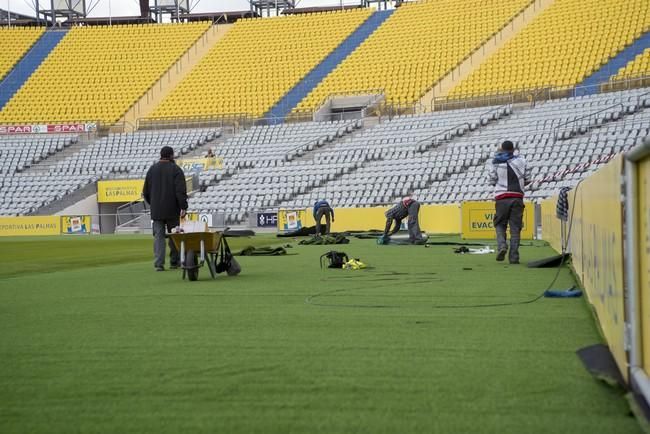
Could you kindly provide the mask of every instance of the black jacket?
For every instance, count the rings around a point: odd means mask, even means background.
[[[150,205],[151,211],[151,218],[154,220],[164,220],[178,218],[181,210],[186,210],[188,206],[186,185],[184,173],[180,167],[176,165],[173,161],[161,160],[150,168],[147,172],[143,188],[143,196],[146,202]]]
[[[407,217],[408,213],[408,209],[401,201],[384,213],[387,219],[391,219],[400,221]]]

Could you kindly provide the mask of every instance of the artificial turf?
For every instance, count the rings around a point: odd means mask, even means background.
[[[241,257],[242,275],[209,280],[205,267],[198,282],[181,281],[180,272],[153,272],[150,237],[87,237],[1,241],[0,304],[0,432],[233,433],[635,433],[640,431],[620,393],[589,377],[574,352],[579,348],[601,342],[585,299],[542,299],[530,304],[483,308],[448,308],[444,306],[516,302],[534,298],[551,282],[556,270],[527,268],[494,262],[494,256],[456,255],[449,246],[377,246],[371,239],[340,246],[299,246],[291,239],[290,255],[279,257]],[[368,263],[373,268],[361,271],[319,269],[319,256],[330,249],[341,250]],[[553,255],[552,249],[537,244],[521,248],[523,261]],[[263,245],[278,241],[265,237],[232,240],[233,251],[250,244]],[[568,269],[562,271],[554,288],[565,288],[574,284]]]

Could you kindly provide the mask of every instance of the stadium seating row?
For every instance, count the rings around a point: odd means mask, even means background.
[[[631,148],[641,137],[650,133],[650,88],[549,101],[529,107],[517,106],[484,107],[411,116],[400,116],[366,129],[360,121],[288,124],[253,127],[214,146],[215,154],[224,158],[224,170],[206,170],[200,174],[202,188],[190,200],[190,210],[202,212],[226,212],[227,224],[242,223],[253,210],[309,207],[316,199],[326,198],[336,207],[370,206],[389,203],[410,192],[424,203],[449,203],[471,199],[482,200],[491,198],[491,189],[485,181],[488,161],[497,145],[506,138],[513,140],[530,163],[536,186],[528,197],[537,201],[555,193],[560,186],[571,186],[609,160],[614,154]],[[0,210],[4,214],[28,213],[98,179],[117,177],[142,177],[164,144],[174,145],[180,155],[194,151],[217,136],[218,130],[172,130],[108,135],[58,163],[41,176],[22,163],[32,157],[32,162],[65,148],[67,142],[58,137],[26,137],[0,140],[0,156],[10,158],[13,169],[2,177],[4,198]],[[33,186],[39,183],[43,186],[42,192]]]
[[[171,66],[209,27],[208,21],[186,24],[121,26],[73,27],[27,81],[0,112],[0,123],[19,123],[38,122],[51,123],[87,121],[97,121],[110,125],[116,122]]]
[[[624,68],[621,68],[618,72],[613,78],[616,79],[623,79],[627,77],[633,77],[646,76],[650,75],[650,47],[644,50],[644,52],[635,57],[635,59],[627,64]]]
[[[503,93],[523,89],[575,86],[599,68],[626,46],[650,29],[650,2],[643,0],[631,0],[623,2],[616,0],[557,0],[531,23],[452,90],[449,96],[458,97]]]
[[[441,78],[486,40],[500,29],[528,4],[531,0],[467,0],[460,8],[457,0],[424,0],[419,2],[404,4],[307,96],[298,106],[297,110],[314,109],[329,95],[366,90],[383,89],[389,104],[411,104],[417,101]]]
[[[44,27],[0,27],[0,39],[2,42],[2,50],[0,50],[0,80],[4,79],[3,78],[37,40],[44,32]]]
[[[77,141],[75,136],[47,137],[25,137],[0,140],[0,158],[6,159],[17,148],[23,151],[3,166],[4,173],[0,173],[0,186],[4,194],[0,204],[0,215],[28,214],[54,202],[99,179],[120,178],[143,178],[151,164],[157,160],[161,146],[170,145],[174,147],[178,157],[184,155],[218,137],[221,133],[219,129],[200,129],[198,130],[185,130],[142,132],[130,134],[112,134],[96,141],[50,167],[44,159]],[[32,165],[41,171],[27,172]]]
[[[272,19],[248,19],[238,21],[225,36],[204,58],[187,77],[155,110],[153,117],[208,115],[230,113],[247,113],[255,117],[261,116],[364,21],[371,15],[370,9],[356,9],[350,11],[289,16]]]

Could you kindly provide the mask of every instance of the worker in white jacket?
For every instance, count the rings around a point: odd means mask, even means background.
[[[496,261],[503,261],[508,252],[507,237],[507,229],[510,225],[510,239],[509,262],[514,265],[519,263],[519,256],[520,234],[523,224],[524,200],[524,188],[530,181],[530,174],[525,161],[522,157],[514,154],[514,146],[511,141],[505,140],[492,161],[492,168],[489,175],[489,183],[494,186],[495,208],[494,225],[498,242]]]

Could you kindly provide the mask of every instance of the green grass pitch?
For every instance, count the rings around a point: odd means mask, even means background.
[[[344,246],[300,246],[292,239],[288,257],[241,257],[242,275],[209,280],[207,268],[202,268],[199,282],[182,281],[178,271],[153,272],[151,236],[106,236],[12,239],[0,240],[0,433],[327,433],[640,433],[620,393],[593,379],[583,368],[574,351],[601,341],[585,299],[543,299],[531,304],[490,308],[441,309],[437,306],[497,303],[530,299],[540,293],[552,279],[556,270],[531,269],[494,262],[494,256],[455,255],[450,246],[378,246],[371,240],[355,240]],[[334,248],[367,262],[373,269],[361,271],[319,269],[319,255]],[[522,248],[522,261],[551,256],[553,251],[539,242]],[[252,244],[279,244],[277,239],[262,235],[252,239],[232,239],[233,250]],[[574,283],[568,270],[563,270],[555,288],[566,288]]]

